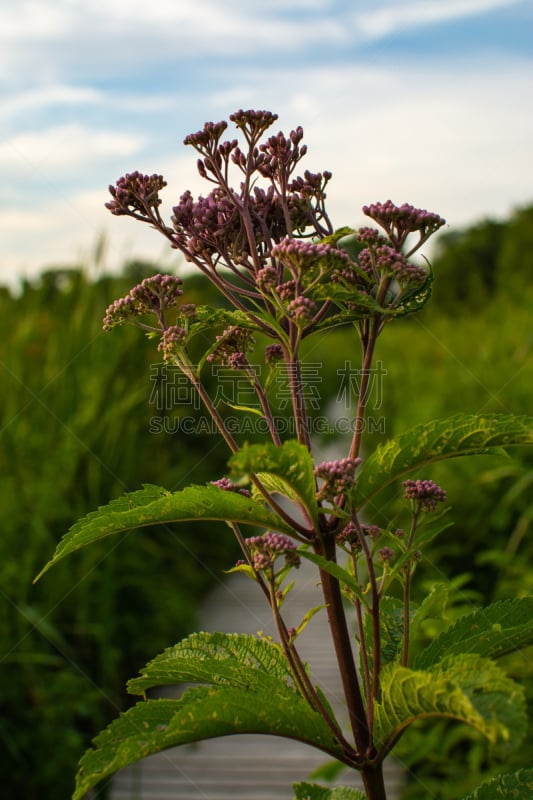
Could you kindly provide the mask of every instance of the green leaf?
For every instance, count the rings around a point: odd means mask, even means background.
[[[526,800],[533,797],[533,769],[521,769],[516,772],[500,775],[483,783],[473,792],[468,794],[463,800],[513,800]]]
[[[391,483],[415,470],[439,460],[460,456],[485,454],[494,452],[494,448],[533,443],[533,418],[525,416],[503,415],[468,415],[460,414],[444,420],[436,421],[416,426],[405,433],[378,446],[361,467],[355,489],[355,505],[359,509],[372,497]]]
[[[53,565],[66,556],[87,545],[111,535],[151,525],[199,520],[213,520],[228,521],[269,528],[290,534],[292,529],[263,504],[236,492],[226,491],[217,486],[192,486],[174,493],[153,485],[146,485],[143,489],[123,496],[89,514],[77,522],[60,541],[52,558],[38,575],[36,581]]]
[[[333,737],[322,717],[311,709],[298,693],[280,684],[279,691],[253,691],[226,685],[197,687],[189,690],[178,700],[165,699],[142,701],[122,715],[95,738],[94,749],[87,751],[80,761],[73,800],[79,800],[93,787],[120,769],[145,757],[174,746],[226,735],[247,733],[270,734],[298,740],[315,747],[335,758],[342,757],[342,750]]]
[[[417,719],[431,717],[448,717],[472,726],[503,751],[517,746],[525,734],[527,720],[523,688],[508,678],[494,662],[476,655],[461,655],[446,660],[426,671],[414,670],[392,663],[385,666],[381,674],[381,697],[375,708],[375,737],[379,748],[390,749],[407,727]]]
[[[349,588],[360,601],[366,606],[368,605],[367,601],[359,584],[355,577],[337,563],[329,560],[319,555],[304,549],[299,549],[298,554],[313,563],[326,572],[339,580],[342,589],[344,586]]]
[[[349,787],[338,787],[330,788],[305,782],[292,785],[295,793],[294,800],[366,800],[366,796],[359,790]]]
[[[269,690],[272,684],[281,682],[287,687],[292,681],[291,674],[280,646],[270,641],[246,634],[207,633],[201,632],[193,634],[156,657],[141,671],[141,677],[128,681],[128,691],[133,694],[143,694],[150,687],[196,682],[217,685],[225,684],[255,691],[262,687]]]
[[[223,326],[236,326],[245,328],[256,329],[258,328],[246,313],[238,310],[215,308],[205,305],[200,305],[196,307],[196,315],[190,326],[191,335],[195,335],[207,331],[211,334],[214,327]]]
[[[380,652],[382,665],[396,660],[401,653],[404,634],[403,602],[397,598],[385,596],[380,599],[379,608],[380,630]],[[373,668],[373,662],[371,650],[372,634],[372,615],[368,613],[364,615],[363,624],[369,659],[369,666]]]
[[[445,656],[461,653],[474,653],[482,656],[496,658],[533,644],[533,596],[503,600],[473,612],[462,617],[445,631],[417,656],[414,663],[415,668],[425,669],[434,665]]]
[[[317,524],[318,516],[313,460],[307,448],[295,440],[287,440],[282,446],[266,443],[247,445],[230,457],[229,465],[232,476],[249,478],[253,473],[260,478],[268,490],[279,492],[295,502],[301,502],[306,508],[314,524]]]
[[[390,312],[395,318],[417,312],[431,299],[434,276],[432,268],[429,266],[426,279],[422,285],[399,298],[398,304],[393,307]]]
[[[449,597],[449,588],[448,584],[442,583],[438,583],[433,586],[431,590],[418,607],[415,609],[410,621],[409,651],[410,657],[417,654],[421,647],[427,637],[426,631],[429,624],[438,625],[440,630],[444,627],[448,627],[450,622],[446,620],[446,613]],[[414,664],[418,664],[415,659]]]

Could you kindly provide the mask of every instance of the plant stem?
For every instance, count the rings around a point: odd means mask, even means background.
[[[380,325],[380,318],[376,315],[372,322],[369,333],[363,341],[363,353],[361,381],[355,420],[354,433],[349,454],[352,459],[358,457],[360,451],[362,436],[364,429],[366,406],[368,398],[369,383],[371,372],[371,366]]]
[[[350,723],[358,753],[362,755],[367,751],[370,743],[367,717],[361,692],[355,663],[350,634],[348,629],[339,582],[336,578],[321,569],[320,575],[327,613],[348,711]],[[329,536],[323,542],[323,552],[318,553],[335,562],[335,537]]]
[[[336,738],[342,746],[349,757],[353,757],[353,748],[345,739],[334,717],[331,716],[320,699],[313,685],[297,650],[292,642],[285,623],[281,615],[276,596],[276,588],[272,580],[269,585],[269,593],[268,597],[279,638],[288,664],[296,684],[302,695],[313,709],[319,712]],[[354,763],[350,760],[346,762],[351,765]]]
[[[410,618],[410,593],[412,573],[411,566],[412,561],[408,561],[406,565],[405,576],[405,581],[403,595],[403,625],[404,629],[401,662],[402,666],[407,666],[409,654]],[[413,515],[412,521],[407,543],[407,547],[409,550],[412,546],[418,522],[419,511],[416,511]]]
[[[362,768],[361,773],[368,800],[386,800],[386,792],[383,774],[383,765],[381,761],[379,764],[373,765],[374,764],[367,765]]]
[[[290,349],[283,345],[284,355],[288,376],[292,402],[293,411],[298,441],[306,446],[311,452],[311,443],[305,398],[303,392],[301,369],[301,364],[297,352],[298,343],[297,339],[297,335],[290,337],[292,338]]]

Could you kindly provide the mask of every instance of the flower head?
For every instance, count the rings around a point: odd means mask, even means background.
[[[404,492],[404,497],[415,502],[422,511],[434,511],[437,507],[438,503],[446,501],[446,492],[432,480],[407,480],[403,482]]]
[[[351,265],[351,260],[345,251],[330,244],[315,243],[289,237],[285,238],[273,247],[271,254],[287,267],[294,277],[302,276],[321,267],[324,273],[337,269],[342,269]]]
[[[211,363],[216,362],[234,369],[241,369],[247,367],[249,362],[246,353],[252,349],[255,341],[249,329],[237,326],[231,326],[224,330],[222,334],[216,336],[216,346],[206,360]]]
[[[354,484],[355,480],[355,472],[357,467],[361,462],[361,458],[351,458],[347,457],[342,459],[333,461],[326,461],[319,464],[314,468],[314,473],[317,478],[322,479],[323,483],[317,495],[317,499],[327,499],[332,500],[339,495],[342,494]]]
[[[276,559],[281,556],[285,556],[285,565],[297,567],[300,565],[300,557],[296,552],[297,546],[290,538],[283,534],[267,531],[264,535],[247,538],[245,541],[250,550],[253,565],[256,570],[264,570],[272,568]]]
[[[395,552],[392,548],[388,547],[384,547],[378,551],[379,559],[381,563],[386,564],[390,563],[395,557]]]
[[[395,246],[401,246],[410,233],[418,232],[424,240],[445,224],[445,220],[436,214],[422,209],[418,209],[407,203],[397,206],[390,200],[383,203],[376,203],[363,206],[363,212],[381,226],[387,233]]]
[[[283,359],[283,351],[281,345],[277,344],[266,345],[265,352],[265,362],[270,365],[278,362]]]
[[[349,520],[339,533],[336,536],[336,542],[341,547],[349,546],[353,550],[359,549],[361,545],[360,544],[358,528],[352,520]]]
[[[223,477],[215,481],[211,481],[211,484],[226,491],[235,492],[247,497],[251,497],[251,493],[248,489],[244,488],[233,482],[227,477]]]
[[[145,314],[155,314],[161,326],[165,310],[177,304],[179,298],[183,293],[182,287],[183,281],[177,276],[158,274],[147,278],[131,289],[128,295],[115,301],[107,308],[103,323],[104,330],[109,330],[116,325],[120,325],[129,318]]]
[[[261,110],[243,110],[241,109],[230,115],[229,119],[235,124],[237,128],[243,131],[246,137],[250,140],[254,140],[263,135],[266,130],[273,125],[279,116],[269,111]]]
[[[149,215],[150,210],[157,208],[160,204],[159,191],[167,185],[162,176],[154,174],[149,176],[136,171],[122,177],[116,182],[116,186],[110,186],[109,191],[113,199],[104,205],[115,215],[124,215],[139,212],[144,216]]]
[[[171,360],[176,350],[182,348],[187,339],[187,331],[179,326],[173,325],[164,330],[159,344],[158,349],[163,355],[164,362]]]
[[[299,295],[289,302],[287,309],[287,315],[297,323],[304,324],[312,319],[312,318],[316,312],[316,303],[303,295]]]

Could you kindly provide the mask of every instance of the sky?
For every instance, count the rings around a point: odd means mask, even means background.
[[[186,188],[197,194],[210,190],[197,174],[195,152],[182,144],[186,135],[241,108],[269,109],[280,115],[273,132],[303,126],[309,151],[301,169],[334,172],[328,188],[329,210],[335,227],[363,225],[362,205],[377,201],[407,202],[441,214],[453,231],[487,217],[504,218],[515,208],[533,203],[533,3],[529,0],[229,0],[114,0],[108,4],[87,0],[0,0],[0,283],[14,285],[22,278],[34,278],[42,269],[84,263],[90,270],[115,269],[127,259],[146,259],[171,270],[179,258],[156,232],[130,218],[112,217],[105,208],[109,185],[126,172],[160,173],[168,180],[163,207],[168,215]],[[96,243],[104,235],[106,244],[102,260],[96,264]]]

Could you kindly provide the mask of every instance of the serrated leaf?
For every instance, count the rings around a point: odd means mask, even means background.
[[[225,684],[255,691],[262,687],[266,689],[281,682],[285,687],[292,683],[291,674],[282,651],[279,645],[252,635],[198,632],[193,634],[156,657],[141,670],[141,676],[128,682],[128,691],[132,694],[143,694],[148,688],[185,683],[202,683],[216,685]]]
[[[337,304],[341,305],[345,303],[349,303],[350,307],[355,306],[353,313],[357,314],[357,318],[365,317],[372,313],[381,311],[380,307],[374,298],[366,292],[351,286],[329,282],[317,285],[308,295],[313,299],[319,301],[329,300]],[[366,273],[361,272],[362,278]]]
[[[533,796],[533,769],[521,769],[515,772],[501,775],[487,781],[482,784],[475,790],[462,799],[464,800],[513,800],[527,800]]]
[[[229,326],[229,325],[247,328],[256,329],[257,327],[246,313],[238,310],[215,308],[205,305],[196,306],[196,315],[190,326],[191,333],[199,333],[205,330],[212,331],[213,327],[218,326]]]
[[[494,448],[533,443],[533,418],[525,416],[503,415],[494,414],[485,416],[459,414],[447,419],[418,425],[398,437],[389,440],[378,446],[361,467],[354,493],[356,507],[360,508],[371,498],[394,481],[415,470],[439,460],[461,456],[494,453]]]
[[[316,493],[313,461],[311,455],[306,447],[295,440],[289,440],[279,446],[269,443],[254,444],[245,446],[231,456],[229,463],[231,474],[238,477],[249,477],[254,474],[262,477],[266,487],[270,486],[272,491],[278,491],[291,499],[303,503],[314,524],[318,519],[318,509],[316,499]],[[267,475],[271,476],[271,482],[267,484],[266,480]]]
[[[395,661],[401,653],[404,635],[403,602],[397,598],[385,596],[380,599],[379,608],[380,630],[380,652],[382,665]],[[371,648],[372,636],[372,617],[368,612],[363,619],[363,624],[368,653],[370,667],[373,667]]]
[[[428,670],[414,670],[392,663],[385,666],[380,675],[381,689],[380,699],[375,708],[375,738],[379,747],[388,750],[397,740],[403,731],[417,719],[431,717],[448,717],[472,726],[485,736],[491,743],[503,749],[509,749],[516,746],[524,736],[527,722],[523,689],[508,677],[494,662],[476,655],[461,655],[446,660]]]
[[[38,575],[36,581],[53,565],[66,556],[92,543],[111,535],[146,526],[175,522],[208,520],[229,521],[277,530],[288,534],[292,533],[292,528],[263,504],[236,492],[226,491],[217,486],[192,486],[174,493],[153,485],[145,485],[143,489],[123,496],[102,507],[76,522],[60,541],[52,558]]]
[[[426,279],[422,285],[400,299],[399,303],[390,311],[394,317],[405,316],[418,311],[431,299],[434,276],[431,266],[429,266]]]
[[[226,735],[247,733],[270,734],[298,740],[315,747],[335,758],[342,757],[342,751],[321,716],[310,708],[300,695],[287,687],[277,692],[246,691],[230,686],[203,687],[189,689],[179,700],[166,699],[142,701],[122,715],[95,738],[94,749],[87,751],[80,761],[73,800],[80,800],[90,789],[120,769],[145,757],[171,747]]]
[[[356,259],[364,245],[360,243],[357,237],[357,230],[344,225],[343,227],[337,229],[331,234],[319,240],[320,244],[328,244],[337,245],[348,253],[352,259]]]
[[[305,782],[292,785],[295,793],[294,800],[366,800],[366,796],[360,791],[351,787],[338,787],[330,788]]]
[[[418,655],[414,663],[415,668],[425,669],[437,663],[445,656],[461,653],[474,653],[482,656],[496,658],[533,644],[533,596],[503,600],[466,615],[462,617],[445,631]]]

